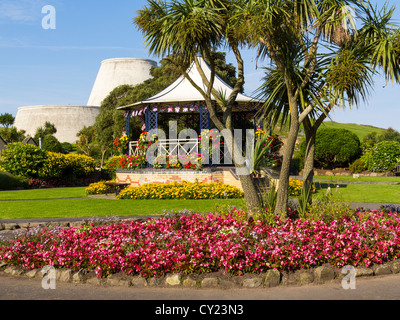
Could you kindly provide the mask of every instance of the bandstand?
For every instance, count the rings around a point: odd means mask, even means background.
[[[190,127],[195,127],[199,129],[200,133],[214,127],[203,97],[199,91],[182,75],[168,87],[157,94],[145,100],[129,105],[119,107],[118,109],[123,111],[126,118],[126,131],[129,138],[130,134],[130,122],[133,117],[139,118],[143,125],[142,129],[146,131],[152,130],[156,132],[159,125],[160,118],[166,115],[187,115],[191,123]],[[231,184],[241,188],[239,180],[231,164],[223,166],[210,166],[201,171],[187,170],[155,169],[117,170],[117,181],[122,182],[129,182],[133,185],[140,185],[146,183],[157,182],[164,183],[174,181],[180,181],[219,182]],[[260,101],[239,93],[232,111],[232,119],[240,125],[247,121],[254,129],[256,125],[255,116]],[[196,139],[181,139],[174,137],[158,140],[159,147],[168,154],[174,153],[179,155],[199,152],[200,141],[197,134]],[[206,92],[207,88],[194,62],[193,62],[187,71],[188,76],[201,88]],[[215,76],[214,90],[228,98],[233,89],[217,76]],[[210,80],[211,69],[202,58],[198,58],[201,67],[206,77]],[[138,155],[137,142],[132,140],[129,145],[129,155]],[[222,111],[218,116],[222,116]]]

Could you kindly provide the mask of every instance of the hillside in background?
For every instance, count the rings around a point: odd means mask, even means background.
[[[381,133],[387,129],[380,128],[368,125],[362,125],[351,123],[340,123],[332,121],[325,121],[320,128],[329,128],[342,129],[346,129],[356,134],[362,143],[363,138],[370,133],[374,132]],[[273,133],[278,134],[283,142],[283,147],[282,152],[284,150],[284,146],[287,140],[287,136],[288,128],[286,124],[282,127],[278,126],[273,129]],[[300,130],[296,145],[295,156],[299,151],[299,146],[301,142],[305,139],[303,127],[300,125]]]
[[[346,129],[354,133],[359,137],[360,141],[367,135],[375,131],[379,134],[388,128],[380,128],[368,125],[362,125],[351,123],[340,123],[332,121],[325,121],[320,128],[329,128],[342,129]],[[287,134],[287,126],[281,127],[277,126],[273,131],[274,133],[278,133],[282,138],[286,138]],[[299,134],[300,140],[304,135],[302,125]]]
[[[362,138],[369,134],[370,133],[375,131],[379,134],[385,130],[387,129],[381,128],[380,128],[368,125],[361,125],[350,123],[341,123],[330,121],[325,121],[322,125],[321,127],[329,128],[342,129],[346,129],[354,133],[359,137],[360,141],[362,141]]]

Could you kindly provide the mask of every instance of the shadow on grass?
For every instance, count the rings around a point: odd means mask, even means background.
[[[348,186],[349,185],[345,184],[329,183],[325,182],[314,182],[314,184],[317,190],[328,189],[330,187],[332,189],[334,189],[338,187],[341,189],[342,188],[347,188]]]

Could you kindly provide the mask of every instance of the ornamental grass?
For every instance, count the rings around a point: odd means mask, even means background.
[[[181,199],[185,200],[190,199],[235,199],[243,197],[243,192],[237,188],[233,186],[220,183],[201,183],[195,182],[193,183],[185,181],[180,183],[176,182],[163,184],[159,183],[144,184],[144,185],[137,187],[128,187],[121,191],[118,197],[120,199]]]
[[[382,263],[398,258],[400,254],[400,218],[398,213],[375,211],[370,212],[356,211],[351,218],[347,216],[329,222],[302,220],[304,219],[280,221],[277,217],[276,224],[267,224],[260,221],[234,219],[233,215],[197,214],[174,215],[143,221],[126,221],[101,224],[90,222],[80,227],[58,228],[34,230],[25,233],[14,239],[0,239],[0,261],[27,269],[41,268],[47,265],[75,270],[85,269],[96,273],[99,278],[120,272],[148,277],[161,277],[168,273],[204,273],[224,270],[234,275],[242,275],[246,273],[263,273],[273,268],[283,271],[292,271],[302,268],[309,268],[328,263],[335,267],[340,268],[346,265],[359,266],[369,266]]]

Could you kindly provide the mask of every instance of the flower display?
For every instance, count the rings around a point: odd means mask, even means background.
[[[120,199],[213,199],[243,198],[243,192],[237,188],[233,186],[220,183],[193,183],[185,181],[180,183],[177,182],[161,184],[163,183],[153,183],[147,184],[137,187],[128,187],[121,191],[118,197]]]
[[[282,146],[282,142],[277,134],[271,136],[270,133],[259,128],[255,133],[256,140],[255,157],[256,162],[255,165],[256,169],[261,166],[270,167],[280,167],[282,164],[282,160],[278,153]]]
[[[118,151],[119,154],[126,154],[128,150],[129,144],[129,139],[127,135],[125,134],[123,134],[120,138],[116,138],[114,141],[113,146],[116,151]]]
[[[49,265],[59,268],[65,267],[74,270],[84,269],[95,272],[100,278],[115,273],[137,274],[148,277],[163,276],[168,273],[204,273],[223,270],[235,275],[242,275],[246,273],[263,273],[274,268],[283,271],[292,271],[301,268],[310,268],[327,263],[338,268],[348,265],[357,266],[369,266],[397,259],[400,255],[400,217],[397,213],[376,211],[369,212],[357,211],[352,218],[346,217],[329,222],[287,219],[284,223],[278,219],[274,225],[263,223],[259,221],[239,221],[228,215],[221,216],[213,214],[203,215],[195,213],[171,217],[164,216],[157,219],[118,222],[97,225],[93,222],[77,227],[32,230],[14,239],[0,239],[0,261],[27,269],[39,268]]]
[[[200,170],[203,168],[202,163],[203,159],[203,155],[199,153],[194,153],[189,155],[169,155],[157,156],[154,161],[153,168],[160,169],[185,169]]]
[[[303,181],[301,180],[294,179],[290,178],[289,181],[289,191],[288,189],[289,196],[300,196],[303,188]],[[314,184],[313,183],[311,192],[315,192],[316,190],[316,188]]]
[[[145,155],[119,155],[121,156],[116,156],[112,157],[106,162],[104,168],[110,171],[112,171],[118,169],[135,169],[140,168],[147,167],[147,161]]]
[[[115,192],[115,188],[106,185],[105,183],[110,182],[115,182],[115,180],[111,180],[107,181],[101,181],[90,184],[85,190],[86,194],[89,195],[99,195],[104,194],[111,193]]]

